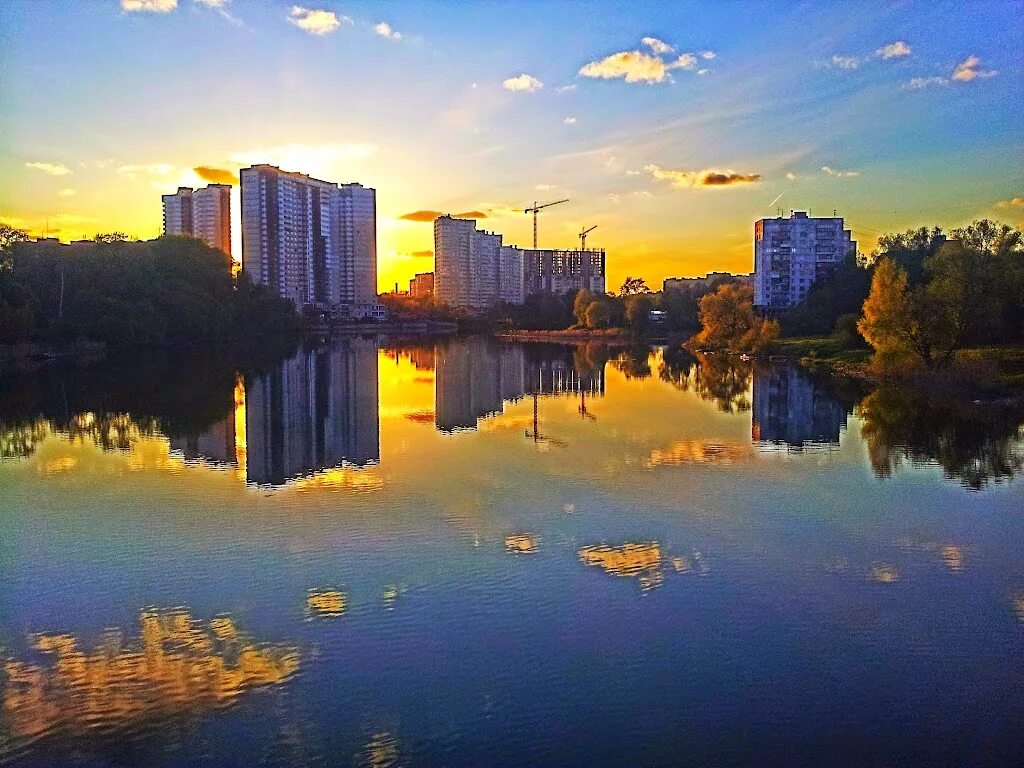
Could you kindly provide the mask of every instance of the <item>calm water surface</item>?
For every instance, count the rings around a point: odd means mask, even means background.
[[[1024,418],[1002,408],[926,401],[903,392],[846,392],[788,365],[754,365],[673,351],[500,345],[480,339],[416,346],[360,338],[307,349],[242,372],[222,360],[139,360],[5,377],[0,384],[0,648],[3,658],[0,763],[51,766],[236,766],[814,765],[929,766],[1020,765],[1024,759]]]

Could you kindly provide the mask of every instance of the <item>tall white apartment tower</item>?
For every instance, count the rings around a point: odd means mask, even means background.
[[[806,212],[793,211],[788,219],[780,217],[757,220],[754,227],[754,306],[765,309],[787,309],[801,304],[815,280],[829,274],[856,246],[849,230],[844,229],[844,219],[840,217],[811,218]]]
[[[253,282],[271,287],[278,295],[292,300],[298,308],[309,305],[334,309],[353,316],[376,314],[376,249],[375,190],[356,184],[339,185],[268,165],[256,165],[241,171],[242,230],[242,267]]]
[[[340,185],[339,201],[340,244],[341,248],[339,297],[340,303],[364,306],[376,304],[377,288],[376,219],[375,190],[353,183]]]
[[[453,218],[448,215],[437,218],[434,223],[434,265],[435,295],[438,301],[454,307],[471,307],[471,269],[472,243],[476,230],[475,222],[471,220]]]
[[[196,191],[189,187],[179,187],[176,193],[162,196],[163,206],[163,234],[168,235],[189,235],[202,240],[212,247],[231,255],[230,200],[230,184],[212,184]]]

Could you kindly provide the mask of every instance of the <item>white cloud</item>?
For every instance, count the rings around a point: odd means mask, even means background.
[[[540,191],[549,191],[555,189],[555,185],[549,184],[539,184],[535,186],[535,190]]]
[[[683,53],[676,60],[666,65],[669,69],[683,68],[682,69],[692,70],[695,69],[697,60],[695,55],[691,53]]]
[[[61,163],[33,162],[26,162],[25,167],[41,171],[52,176],[64,176],[73,172]]]
[[[718,188],[727,186],[759,183],[762,175],[755,173],[739,173],[730,169],[724,170],[713,169],[693,170],[677,170],[664,168],[655,164],[648,164],[644,168],[654,179],[668,181],[676,188]]]
[[[142,12],[167,13],[176,9],[177,5],[177,0],[121,0],[121,9],[126,12]]]
[[[703,68],[705,69],[701,69],[697,70],[697,75],[702,76],[706,75],[710,70],[711,69]]]
[[[952,75],[953,80],[961,82],[968,82],[978,78],[986,78],[994,76],[998,73],[994,70],[982,70],[978,69],[981,63],[981,59],[975,55],[971,55],[965,60],[957,65],[954,69]]]
[[[856,177],[860,175],[860,171],[843,171],[834,169],[828,166],[822,166],[821,170],[827,175],[839,178],[845,178]]]
[[[861,63],[859,58],[855,56],[849,56],[833,55],[831,61],[833,66],[841,69],[850,70],[857,69]]]
[[[134,179],[141,175],[166,176],[171,174],[175,169],[174,165],[167,163],[155,163],[151,164],[129,164],[120,166],[116,169],[118,174],[122,175],[130,179]]]
[[[612,54],[600,60],[589,62],[579,70],[579,74],[586,77],[605,79],[616,79],[621,78],[628,83],[652,83],[672,82],[671,71],[677,69],[696,70],[698,57],[693,53],[683,53],[675,58],[664,58],[663,54],[674,53],[675,49],[657,38],[645,37],[640,44],[649,48],[654,54],[639,50],[623,51]],[[711,51],[701,51],[700,56],[704,59],[714,58],[715,54]]]
[[[922,89],[933,86],[941,86],[948,85],[949,81],[946,78],[938,76],[930,77],[916,77],[907,82],[903,87],[909,89]]]
[[[579,74],[590,78],[611,79],[622,78],[628,83],[660,83],[668,79],[668,69],[663,59],[637,51],[627,51],[613,54],[601,60],[588,63],[579,70]]]
[[[656,54],[664,54],[674,52],[674,47],[654,37],[642,37],[641,44],[648,47]]]
[[[562,94],[574,91],[576,90],[577,86],[576,84],[571,84],[557,87],[555,91],[558,94]]]
[[[397,40],[402,40],[402,34],[395,30],[386,22],[381,21],[373,27],[375,33],[380,36],[388,39]]]
[[[528,74],[524,73],[514,77],[503,80],[503,86],[505,90],[516,92],[533,92],[543,88],[543,83],[536,78]]]
[[[877,57],[884,59],[900,58],[910,55],[912,51],[911,47],[906,43],[902,41],[896,41],[877,49],[875,53]]]
[[[566,125],[575,125],[577,122],[577,118],[572,116],[568,116],[564,118],[563,123]]]
[[[1024,198],[1016,197],[1006,201],[1001,201],[996,203],[996,208],[1004,208],[1019,207],[1024,208]]]
[[[642,171],[629,169],[624,172],[628,176],[637,176],[641,174],[641,172]]]
[[[309,9],[298,6],[293,6],[288,17],[288,21],[297,27],[313,35],[322,36],[335,32],[342,24],[353,25],[352,19],[346,16],[337,16],[334,12],[320,9]]]
[[[193,0],[194,3],[203,5],[212,9],[223,9],[229,4],[230,0]]]
[[[797,175],[795,173],[791,172],[787,172],[785,175],[786,179],[790,181],[794,181],[797,179]]]
[[[76,190],[69,188],[60,189],[57,194],[61,197],[70,197],[76,195]]]

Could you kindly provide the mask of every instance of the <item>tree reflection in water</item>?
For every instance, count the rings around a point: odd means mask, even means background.
[[[659,373],[660,378],[685,391],[692,391],[704,400],[714,402],[720,411],[727,413],[750,411],[751,406],[750,393],[753,371],[753,363],[731,355],[710,355],[698,352],[694,355],[681,348],[667,348],[664,353]]]
[[[935,461],[947,477],[972,490],[984,489],[990,482],[996,483],[1012,479],[1024,469],[1024,438],[1021,431],[1024,413],[1020,408],[962,401],[950,396],[935,396],[884,387],[871,392],[857,407],[856,413],[863,421],[862,433],[867,445],[872,468],[879,477],[890,477],[905,461],[911,464]]]

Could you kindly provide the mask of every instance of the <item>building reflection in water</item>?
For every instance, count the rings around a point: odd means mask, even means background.
[[[350,338],[319,349],[301,351],[247,385],[245,411],[247,468],[247,481],[262,485],[280,485],[291,479],[347,463],[362,466],[379,461],[378,357],[375,342]]]
[[[300,350],[265,372],[235,386],[235,409],[199,435],[171,440],[171,447],[188,459],[235,466],[244,469],[246,482],[273,487],[341,465],[363,466],[380,461],[377,346],[371,339],[345,339],[319,348]]]
[[[848,408],[837,400],[825,382],[819,381],[794,364],[774,364],[770,366],[755,366],[753,381],[752,440],[756,443],[783,445],[799,449],[817,446],[838,445],[841,433],[847,426]]]
[[[5,726],[14,740],[30,740],[55,732],[69,736],[85,736],[155,723],[227,706],[247,690],[282,684],[299,669],[299,653],[295,647],[257,643],[240,632],[230,617],[220,617],[203,624],[181,608],[167,611],[146,610],[141,615],[141,636],[135,641],[125,641],[120,630],[108,630],[93,651],[82,650],[76,637],[64,634],[34,636],[32,646],[42,660],[25,661],[8,658],[4,663],[3,703]]]
[[[472,338],[456,343],[438,346],[435,351],[435,424],[438,431],[447,432],[476,428],[479,419],[502,412],[506,402],[514,402],[528,395],[550,395],[577,394],[582,397],[603,395],[605,390],[604,359],[589,365],[589,357],[570,347],[540,348],[535,355],[528,355],[526,346],[496,343],[480,338]]]

